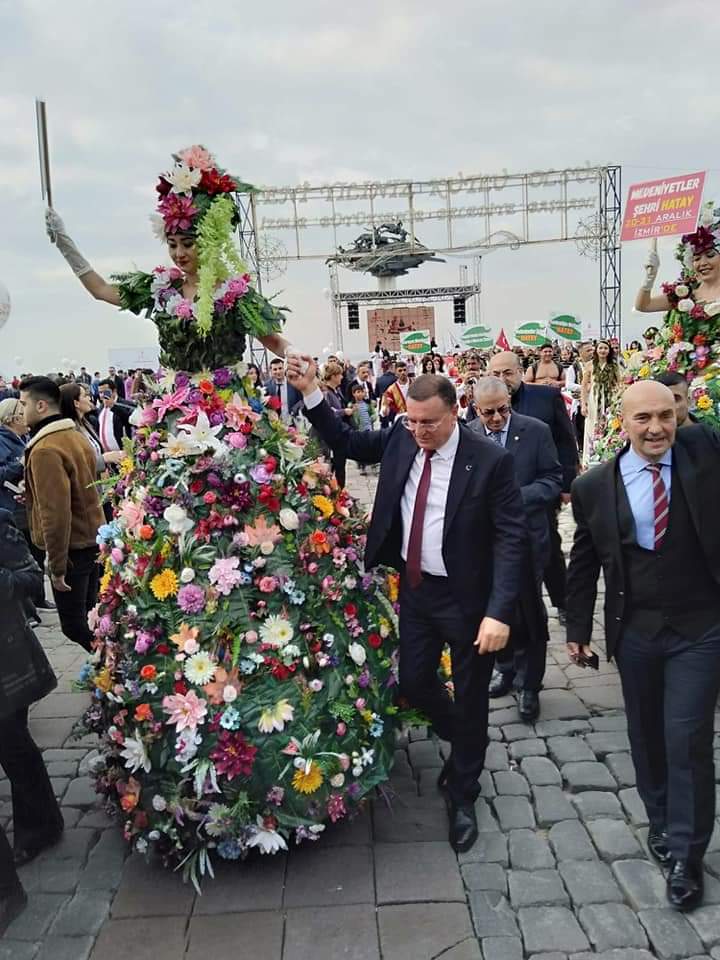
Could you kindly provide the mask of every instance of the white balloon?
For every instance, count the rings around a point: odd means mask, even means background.
[[[11,300],[10,295],[6,287],[0,282],[0,328],[4,325],[8,319],[11,311]]]

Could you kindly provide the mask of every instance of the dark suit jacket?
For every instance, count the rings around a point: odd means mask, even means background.
[[[549,427],[537,419],[512,412],[510,419],[505,449],[513,456],[516,479],[520,487],[524,505],[527,529],[529,535],[535,572],[541,574],[550,558],[550,545],[547,508],[558,499],[562,486],[562,470]],[[471,422],[469,429],[485,437],[485,427],[479,418]]]
[[[383,394],[397,379],[396,373],[387,372],[382,374],[377,378],[375,386],[375,395],[376,399],[381,399]]]
[[[583,644],[590,642],[598,576],[602,567],[605,581],[605,630],[608,658],[614,654],[623,624],[626,588],[619,526],[616,479],[620,454],[612,460],[592,468],[576,480],[572,488],[572,508],[577,523],[567,576],[567,641]],[[720,511],[704,509],[710,491],[716,490],[720,471],[720,434],[708,427],[698,425],[679,429],[673,448],[673,474],[681,484],[703,552],[697,563],[704,563],[720,589]]]
[[[287,392],[288,408],[291,415],[294,415],[301,408],[303,401],[302,394],[298,391],[296,387],[287,382]],[[269,396],[278,397],[280,392],[278,383],[271,377],[264,385],[265,390]]]
[[[485,614],[507,624],[511,623],[519,588],[525,554],[526,534],[521,494],[514,477],[512,456],[491,441],[478,436],[460,423],[460,440],[453,467],[447,501],[442,551],[451,591],[466,614],[479,620]],[[334,415],[326,402],[304,413],[332,449],[362,463],[382,463],[365,552],[365,565],[370,568],[380,563],[400,569],[402,537],[401,501],[407,479],[418,449],[414,439],[399,421],[389,428],[364,432],[354,431]]]
[[[576,436],[563,399],[559,389],[543,385],[528,385],[522,383],[512,398],[512,407],[515,412],[541,420],[550,428],[563,471],[563,483],[562,492],[569,492],[572,483],[576,476],[579,460]]]

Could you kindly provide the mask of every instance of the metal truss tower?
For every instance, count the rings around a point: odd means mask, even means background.
[[[600,336],[608,338],[616,338],[620,342],[621,332],[621,254],[620,237],[622,217],[621,212],[621,166],[608,166],[602,169],[599,188],[600,247]]]
[[[256,214],[254,192],[235,193],[235,203],[239,218],[237,230],[241,257],[246,265],[258,292],[262,294],[262,279],[260,267]],[[249,345],[251,359],[262,371],[267,372],[269,368],[268,350],[254,338],[250,338]]]

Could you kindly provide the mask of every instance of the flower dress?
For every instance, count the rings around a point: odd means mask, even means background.
[[[240,362],[247,334],[260,336],[280,330],[283,315],[251,287],[247,276],[231,278],[216,291],[212,330],[204,339],[196,333],[191,305],[182,296],[180,271],[162,269],[118,277],[122,307],[149,313],[158,327],[163,365],[169,368],[160,392],[145,410],[114,489],[114,519],[98,532],[103,570],[98,604],[90,616],[98,650],[82,674],[93,700],[83,719],[84,731],[100,734],[102,749],[95,771],[97,789],[122,820],[125,836],[136,851],[156,850],[167,863],[181,864],[196,885],[216,857],[237,860],[256,848],[263,854],[286,849],[290,841],[318,840],[326,826],[356,812],[365,794],[388,777],[394,751],[395,729],[397,575],[387,571],[365,572],[361,565],[366,530],[364,518],[346,491],[338,489],[326,464],[312,455],[305,435],[284,424],[270,402],[250,383]]]
[[[609,387],[602,378],[596,383],[592,362],[590,360],[591,382],[587,405],[587,415],[585,421],[582,460],[583,467],[587,467],[593,459],[594,447],[598,432],[604,429],[604,423],[607,411],[620,389],[620,378],[619,370],[614,388]],[[608,364],[600,364],[598,368],[602,373]]]

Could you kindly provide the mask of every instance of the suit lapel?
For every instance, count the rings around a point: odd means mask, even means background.
[[[701,529],[698,507],[699,500],[697,491],[696,474],[687,452],[683,446],[676,442],[672,449],[675,468],[673,479],[677,478],[680,481],[696,532],[700,537]]]
[[[506,442],[506,449],[510,451],[514,455],[515,451],[521,444],[523,440],[524,425],[520,424],[517,419],[511,415]]]
[[[476,449],[465,435],[466,428],[459,426],[460,434],[459,443],[451,474],[446,505],[443,533],[444,542],[456,513],[461,503],[468,484],[472,476],[475,463]]]

